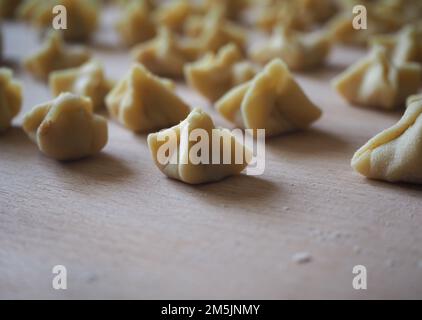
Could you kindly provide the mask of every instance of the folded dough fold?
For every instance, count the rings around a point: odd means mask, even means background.
[[[284,63],[279,59],[275,59],[266,65],[264,69],[260,72],[249,82],[240,85],[234,88],[226,94],[216,103],[216,107],[219,113],[229,120],[244,128],[251,129],[265,129],[266,136],[273,136],[287,132],[306,128],[321,116],[321,110],[310,101],[295,80]]]
[[[173,82],[157,77],[147,71],[145,67],[139,64],[134,64],[128,73],[109,93],[106,97],[106,106],[111,116],[130,130],[138,132],[149,132],[169,127],[178,123],[184,119],[188,115],[190,108],[173,92],[174,86]]]
[[[383,180],[391,182],[401,182],[422,183],[422,94],[415,96],[411,96],[408,100],[408,106],[402,118],[394,125],[390,128],[383,131],[371,139],[355,153],[351,161],[351,166],[359,173],[369,178]]]
[[[161,172],[171,178],[182,181],[189,184],[198,184],[219,181],[229,176],[239,174],[248,164],[251,158],[251,152],[244,145],[240,143],[228,129],[216,128],[210,116],[201,110],[197,108],[190,113],[186,119],[179,124],[171,128],[155,133],[148,135],[148,145],[154,162]],[[192,140],[190,135],[194,129],[200,129],[205,131],[209,138],[209,152],[208,163],[200,163],[194,164],[191,160],[190,156],[192,148],[197,142]],[[229,163],[212,163],[212,149],[213,137],[220,138],[220,159],[223,159],[224,151],[230,152],[230,159]],[[176,149],[169,153],[176,157],[176,161],[172,162],[164,162],[160,160],[161,148],[164,148],[171,138],[176,139]],[[236,161],[236,154],[242,153],[242,157],[241,161]],[[230,146],[230,150],[226,150],[227,146],[222,142],[227,140]]]

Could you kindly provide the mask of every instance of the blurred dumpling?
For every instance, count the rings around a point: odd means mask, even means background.
[[[276,58],[282,59],[288,66],[291,70],[306,70],[320,66],[324,63],[331,48],[331,43],[330,38],[327,33],[318,31],[314,32],[303,33],[279,25],[274,31],[272,36],[267,44],[260,44],[251,50],[250,55],[254,61],[264,64]]]
[[[78,68],[73,68],[52,72],[49,78],[49,84],[53,95],[57,96],[63,92],[70,92],[91,98],[93,104],[94,110],[98,110],[104,107],[104,101],[105,97],[112,87],[112,82],[105,78],[103,66],[98,61],[92,60]]]
[[[156,26],[151,16],[151,8],[146,0],[130,0],[125,6],[121,16],[116,25],[117,30],[119,33],[124,44],[130,46],[149,40],[155,37],[156,33]]]
[[[178,78],[183,76],[183,70],[185,63],[192,61],[195,57],[190,55],[189,52],[184,49],[176,35],[167,27],[161,27],[158,32],[157,36],[153,39],[135,46],[132,50],[132,54],[135,60],[143,64],[148,70],[157,75],[162,76]]]
[[[377,46],[375,45],[380,45],[386,48],[388,55],[392,61],[396,64],[400,64],[408,62],[415,62],[422,63],[422,27],[419,28],[415,25],[407,25],[395,34],[382,35],[376,36],[371,39],[371,44]]]
[[[405,63],[396,65],[390,61],[386,49],[379,46],[375,46],[368,55],[357,62],[335,78],[333,81],[333,85],[338,92],[348,101],[353,104],[369,107],[385,109],[392,109],[404,106],[406,99],[409,95],[417,93],[421,85],[422,67],[416,63]]]
[[[41,49],[37,52],[28,58],[24,62],[26,69],[34,75],[34,76],[43,80],[47,80],[50,73],[53,71],[76,67],[80,66],[89,60],[91,56],[90,52],[83,47],[70,47],[65,45],[59,33],[51,31],[48,35]]]
[[[390,128],[380,133],[371,139],[362,147],[356,152],[352,159],[351,164],[354,169],[361,174],[369,178],[383,180],[391,182],[401,182],[422,183],[422,95],[409,97],[407,108],[403,116],[398,122]]]
[[[13,74],[11,69],[6,68],[0,68],[0,132],[2,132],[9,128],[14,117],[16,117],[19,112],[21,108],[22,102],[22,87],[20,83],[12,78]]]
[[[198,61],[186,65],[184,70],[186,80],[189,86],[195,89],[202,95],[211,101],[215,101],[233,87],[252,79],[257,72],[258,67],[244,59],[242,54],[238,47],[233,44],[228,44],[220,49],[217,54],[210,52]]]
[[[249,129],[265,129],[266,137],[278,135],[283,133],[306,128],[321,116],[321,110],[310,101],[295,80],[284,63],[279,59],[275,59],[266,65],[264,69],[260,72],[249,82],[240,85],[234,88],[221,98],[216,104],[217,111],[225,117],[225,118],[241,127]]]
[[[197,184],[218,181],[232,175],[239,174],[242,170],[246,168],[251,157],[251,153],[244,145],[239,142],[229,130],[220,128],[216,128],[210,116],[199,109],[194,109],[187,117],[184,121],[174,127],[148,135],[148,145],[154,162],[161,172],[171,178],[182,181],[189,184]],[[191,158],[192,150],[192,146],[198,142],[188,139],[192,131],[198,129],[207,134],[209,151],[207,155],[206,163],[194,163]],[[212,149],[213,138],[218,138],[222,141],[229,141],[230,145],[230,150],[224,149],[228,146],[220,142],[220,161],[217,163],[213,163]],[[164,148],[169,139],[174,139],[175,144],[170,143],[175,148],[169,150],[169,157],[162,157],[164,154],[160,148]],[[230,152],[230,159],[229,163],[222,163],[224,151]],[[242,155],[237,159],[236,155]],[[242,161],[235,161],[240,158]]]
[[[128,73],[111,91],[106,98],[106,105],[111,116],[130,130],[138,132],[149,132],[172,126],[185,119],[190,110],[188,106],[173,92],[174,84],[167,80],[161,79],[147,71],[142,65],[137,64],[132,67]]]

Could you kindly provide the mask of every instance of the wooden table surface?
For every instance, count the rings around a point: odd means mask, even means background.
[[[168,179],[154,166],[147,148],[146,136],[133,134],[112,121],[109,122],[109,143],[100,155],[75,162],[61,163],[44,157],[20,129],[22,114],[17,118],[12,129],[0,136],[0,298],[270,298],[422,298],[422,186],[368,181],[354,172],[349,165],[353,152],[375,134],[397,121],[401,113],[388,113],[351,107],[330,88],[329,80],[362,55],[362,50],[335,48],[326,67],[308,74],[296,74],[298,80],[312,100],[324,110],[323,117],[308,131],[267,140],[266,169],[262,176],[254,177],[242,175],[212,184],[192,186]],[[19,61],[40,45],[36,32],[20,24],[8,22],[3,25],[4,48],[6,58],[24,84],[24,111],[51,98],[48,87],[32,78],[19,67]],[[127,51],[115,45],[117,38],[106,18],[94,44],[95,56],[105,62],[108,75],[118,80],[128,69],[132,61]],[[180,85],[177,92],[192,106],[201,106],[213,115],[218,124],[226,125],[202,98]],[[68,290],[52,290],[52,266],[66,265],[68,276]],[[356,265],[365,265],[368,273],[368,290],[354,290],[352,268]],[[304,251],[312,258],[306,263],[298,263],[293,256]]]

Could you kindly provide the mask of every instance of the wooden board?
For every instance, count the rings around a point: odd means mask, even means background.
[[[110,136],[108,145],[100,155],[77,162],[60,163],[43,156],[19,128],[23,114],[16,119],[15,127],[0,137],[0,298],[319,298],[422,298],[422,187],[414,185],[397,185],[367,180],[352,171],[349,163],[354,151],[375,134],[396,122],[400,115],[350,107],[330,87],[329,80],[362,55],[361,51],[336,47],[326,68],[307,74],[297,74],[297,78],[310,98],[324,110],[323,116],[311,130],[268,140],[265,174],[256,177],[241,175],[214,184],[191,186],[165,178],[152,163],[146,144],[146,136],[133,134],[111,121],[109,125]],[[39,39],[33,31],[20,24],[7,22],[3,27],[5,55],[24,85],[24,111],[51,98],[48,88],[33,79],[19,67],[19,61],[39,46]],[[94,46],[95,56],[105,62],[108,76],[117,79],[126,72],[131,63],[129,52],[115,45],[117,39],[107,18]],[[178,92],[191,106],[201,106],[213,115],[219,124],[226,125],[202,98],[180,84]],[[68,290],[52,290],[52,267],[59,264],[66,265],[68,273]],[[368,273],[368,290],[354,290],[352,268],[358,264],[366,265]],[[297,264],[292,258],[297,252],[308,252],[312,258],[308,263]]]

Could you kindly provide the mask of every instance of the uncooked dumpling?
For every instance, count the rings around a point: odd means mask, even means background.
[[[70,92],[91,98],[95,111],[104,107],[104,101],[105,97],[112,87],[112,82],[106,79],[103,67],[98,61],[93,60],[78,68],[74,68],[52,72],[49,78],[49,82],[53,95],[57,96],[63,92]]]
[[[176,126],[156,133],[148,135],[148,143],[151,154],[155,163],[160,170],[168,177],[182,181],[189,184],[197,184],[218,181],[229,176],[239,174],[248,164],[251,158],[251,152],[237,140],[228,129],[216,128],[211,118],[206,113],[199,109],[194,109],[185,120]],[[192,146],[198,142],[187,140],[194,129],[202,129],[208,134],[209,140],[209,150],[207,160],[208,164],[203,162],[194,164],[190,155]],[[220,160],[216,163],[212,163],[212,145],[213,129],[215,130],[214,137],[220,137]],[[175,139],[174,149],[169,149],[168,158],[163,157],[167,150],[162,150],[172,137]],[[226,164],[222,163],[224,151],[230,152],[230,161]],[[230,141],[230,150],[224,149],[228,147],[222,141]],[[238,157],[242,161],[236,161],[236,155],[243,155]]]
[[[111,116],[118,120],[122,124],[130,130],[138,132],[149,132],[169,127],[174,125],[185,119],[189,112],[189,107],[173,92],[174,84],[170,81],[158,78],[149,72],[140,64],[136,64],[131,69],[127,75],[118,83],[106,97],[106,105]]]
[[[4,131],[9,128],[14,117],[16,117],[19,112],[21,108],[22,100],[22,88],[20,82],[13,80],[12,75],[13,77],[12,70],[5,68],[0,68],[0,133]]]
[[[353,104],[369,107],[385,109],[392,109],[404,106],[406,99],[409,95],[417,93],[421,85],[421,81],[422,67],[416,63],[405,63],[398,65],[393,64],[388,57],[386,49],[380,46],[375,46],[368,56],[357,62],[333,80],[333,85],[338,92],[347,100]]]
[[[136,61],[142,63],[148,70],[157,75],[171,77],[183,77],[183,68],[186,63],[193,60],[197,54],[190,55],[188,51],[184,49],[177,37],[168,27],[161,27],[158,32],[158,35],[153,39],[147,42],[139,44],[133,48],[132,53]]]
[[[351,164],[354,169],[361,174],[369,178],[389,181],[390,182],[401,182],[422,183],[422,95],[409,97],[407,108],[403,116],[397,124],[375,136],[356,152],[352,159]]]
[[[125,6],[121,17],[117,23],[116,27],[125,45],[130,46],[152,39],[156,34],[156,26],[151,16],[151,10],[150,6],[146,0],[130,0]]]
[[[261,43],[256,47],[252,49],[250,53],[252,60],[264,64],[276,58],[282,59],[288,66],[291,70],[305,70],[319,66],[323,64],[331,48],[331,42],[327,33],[318,31],[315,32],[303,33],[279,25],[274,31],[272,36],[266,45]]]
[[[392,61],[396,64],[400,64],[408,62],[415,62],[422,63],[422,27],[418,28],[416,25],[408,25],[395,34],[381,35],[373,37],[371,41],[373,45],[380,45],[386,48],[388,55]]]
[[[88,98],[69,93],[63,93],[52,101],[36,106],[26,114],[23,123],[23,128],[32,141],[34,141],[42,152],[48,156],[57,160],[73,160],[92,155],[99,152],[106,145],[108,138],[107,122],[105,118],[94,114],[91,100]]]
[[[25,66],[29,72],[31,72],[34,76],[47,81],[50,72],[70,68],[77,67],[88,61],[91,55],[88,50],[83,47],[69,47],[65,45],[59,33],[52,31],[48,34],[45,42],[40,50],[25,60]]]
[[[233,44],[228,44],[219,50],[217,54],[211,53],[207,54],[201,59],[185,66],[185,75],[188,85],[192,87],[211,101],[215,101],[233,87],[252,79],[257,72],[258,68],[254,65],[244,59],[240,50]]]
[[[249,129],[265,129],[266,136],[273,136],[287,132],[306,128],[321,116],[321,110],[310,101],[295,80],[284,63],[280,59],[276,59],[271,62],[249,82],[239,85],[231,90],[216,103],[216,108],[225,118],[241,127]]]
[[[41,28],[52,28],[53,19],[57,15],[53,12],[53,8],[58,5],[63,5],[66,9],[67,22],[66,29],[60,29],[60,32],[66,40],[75,41],[87,41],[97,29],[99,20],[98,15],[100,10],[98,1],[94,0],[27,0],[18,8],[18,16],[28,21],[35,26]]]

